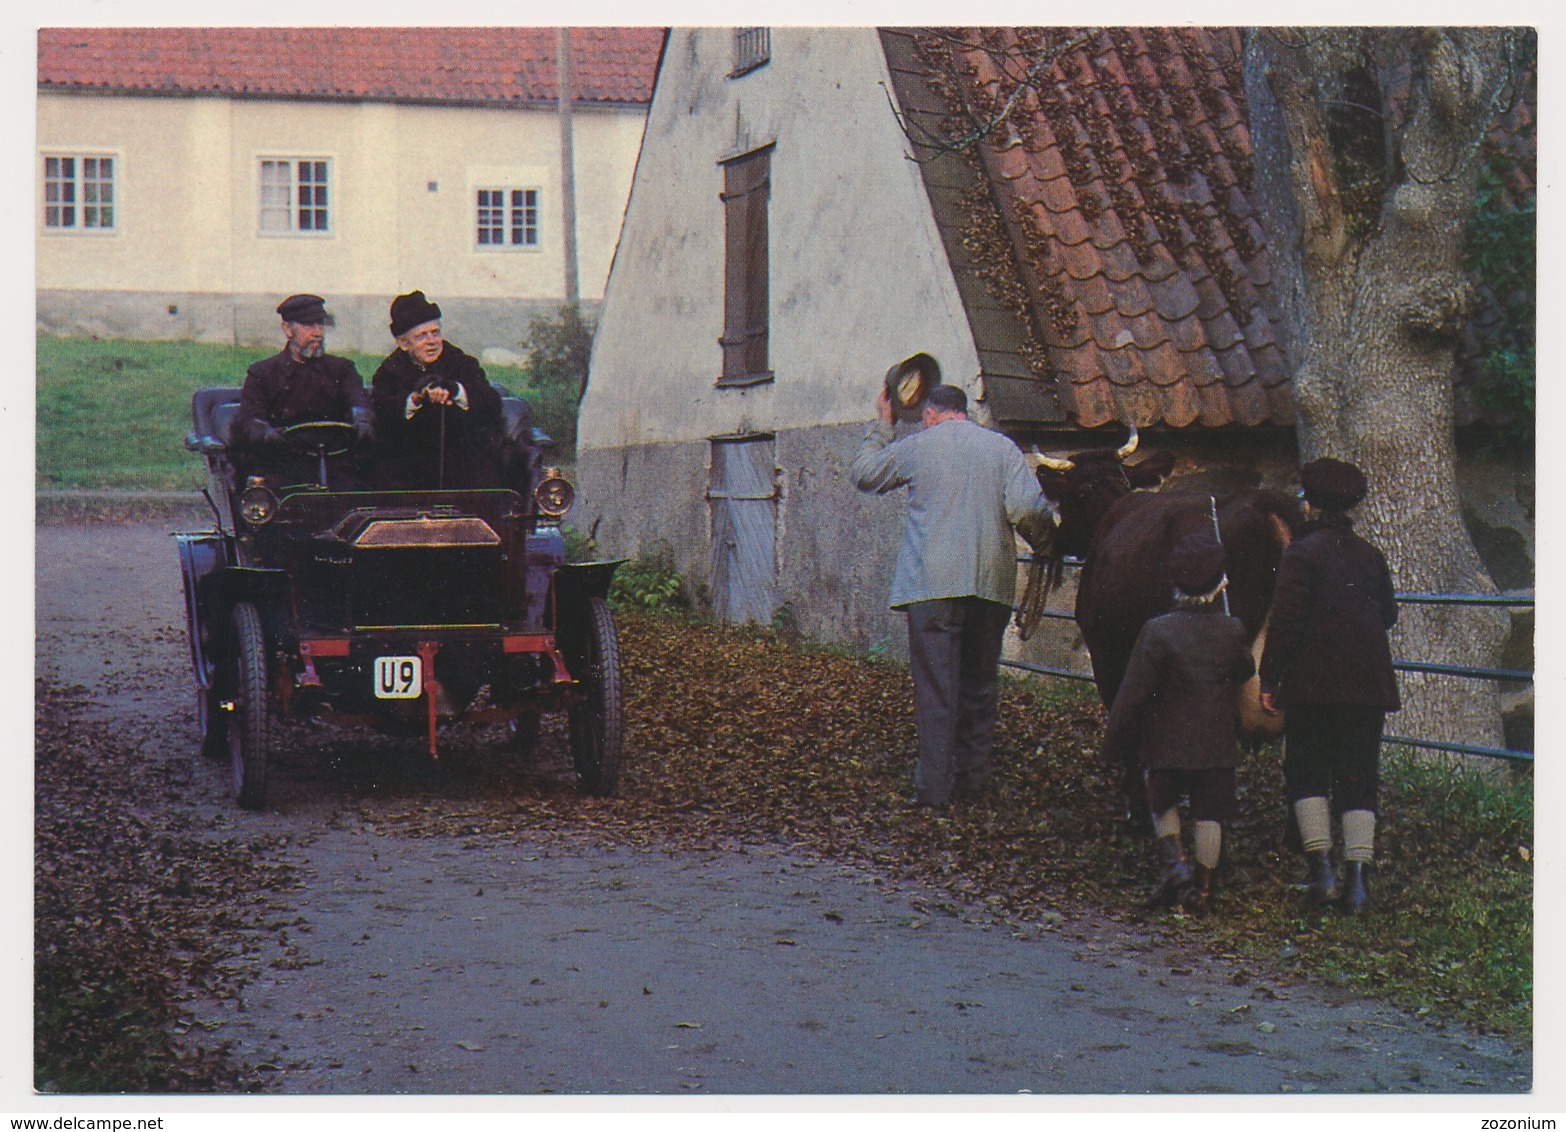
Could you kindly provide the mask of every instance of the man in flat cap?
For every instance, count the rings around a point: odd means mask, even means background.
[[[951,385],[935,385],[923,400],[921,430],[894,442],[894,406],[885,387],[876,401],[877,420],[866,434],[850,472],[859,491],[884,494],[907,485],[909,495],[904,534],[893,577],[890,607],[907,612],[918,746],[913,805],[937,808],[979,798],[987,789],[998,699],[998,665],[1005,628],[1011,616],[1017,569],[1016,528],[1035,543],[1055,513],[1014,441],[969,420],[964,390]]]
[[[1105,762],[1143,769],[1162,876],[1147,902],[1149,907],[1166,907],[1183,902],[1191,911],[1206,912],[1212,900],[1213,877],[1221,856],[1223,823],[1236,817],[1236,769],[1241,759],[1236,737],[1235,694],[1255,670],[1242,622],[1224,612],[1219,599],[1227,586],[1225,550],[1214,535],[1204,530],[1183,537],[1171,554],[1169,568],[1174,587],[1174,609],[1145,623],[1137,638],[1124,679],[1110,709],[1101,751]],[[1186,864],[1178,803],[1187,796],[1194,824],[1194,875]]]
[[[319,476],[319,461],[314,455],[289,443],[282,430],[304,422],[332,421],[353,425],[361,441],[369,436],[372,420],[368,395],[352,361],[325,354],[325,328],[332,320],[320,295],[298,294],[286,298],[277,308],[286,345],[278,354],[249,366],[241,393],[238,431],[242,450],[240,464],[243,474],[265,474],[285,483],[314,482]],[[345,489],[359,486],[355,458],[348,454],[331,457],[328,464],[329,486]]]
[[[1358,912],[1368,904],[1365,870],[1372,861],[1379,781],[1379,757],[1385,714],[1401,707],[1387,634],[1399,615],[1384,554],[1354,533],[1346,512],[1360,502],[1368,490],[1364,476],[1355,465],[1327,457],[1308,463],[1300,470],[1306,518],[1280,559],[1266,645],[1259,667],[1262,706],[1271,712],[1286,708],[1284,762],[1285,785],[1310,868],[1306,900],[1313,904],[1327,904],[1337,883],[1330,856],[1334,810],[1341,818],[1345,867],[1339,902],[1344,911]]]
[[[503,426],[501,395],[488,381],[479,361],[442,337],[440,307],[418,290],[395,297],[390,308],[390,330],[397,344],[372,377],[372,400],[381,448],[376,473],[383,486],[410,489],[460,489],[500,487],[499,446]]]

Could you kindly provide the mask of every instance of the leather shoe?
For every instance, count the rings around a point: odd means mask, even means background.
[[[905,798],[905,805],[912,808],[924,808],[936,810],[946,810],[948,803],[927,800],[916,794]]]

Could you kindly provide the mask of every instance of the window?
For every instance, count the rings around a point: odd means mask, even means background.
[[[69,230],[109,230],[114,228],[115,195],[114,188],[115,158],[108,156],[63,155],[46,155],[44,159],[44,223],[46,228]]]
[[[739,76],[756,69],[768,62],[770,58],[770,27],[746,27],[734,29],[734,64],[731,77]]]
[[[724,331],[720,340],[723,354],[721,384],[754,384],[772,379],[768,366],[769,298],[768,212],[770,189],[770,147],[727,161],[724,166],[725,264],[725,306]]]
[[[325,232],[329,230],[328,185],[329,163],[326,159],[281,158],[262,160],[260,164],[260,210],[259,225],[261,233]]]
[[[522,247],[538,247],[539,240],[538,189],[502,189],[477,189],[476,204],[476,244],[483,248]]]

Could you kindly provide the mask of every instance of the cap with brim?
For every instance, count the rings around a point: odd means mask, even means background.
[[[1367,492],[1367,482],[1362,472],[1353,464],[1332,458],[1320,458],[1306,464],[1301,470],[1300,479],[1306,501],[1318,509],[1332,511],[1346,511],[1360,502]]]
[[[1170,557],[1170,573],[1176,587],[1184,594],[1194,596],[1208,594],[1217,588],[1224,578],[1225,568],[1225,550],[1216,538],[1207,532],[1199,532],[1183,538],[1176,546]]]
[[[292,323],[308,325],[330,325],[334,322],[324,307],[325,300],[320,296],[309,294],[296,294],[285,299],[276,309],[283,321]]]

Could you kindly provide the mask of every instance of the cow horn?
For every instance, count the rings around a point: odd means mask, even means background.
[[[1135,424],[1131,422],[1129,439],[1116,453],[1117,458],[1123,461],[1134,453],[1138,445],[1139,436]]]
[[[1036,445],[1032,445],[1031,457],[1038,466],[1042,466],[1058,472],[1065,472],[1074,469],[1074,462],[1068,458],[1062,458],[1046,456],[1041,453]]]

